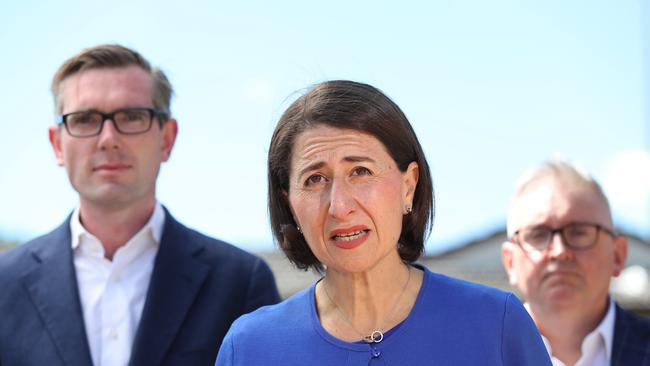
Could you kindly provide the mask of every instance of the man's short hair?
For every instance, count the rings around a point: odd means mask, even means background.
[[[51,86],[51,91],[53,95],[55,104],[55,114],[62,114],[64,101],[61,91],[61,84],[68,77],[84,70],[103,68],[114,68],[131,66],[133,65],[138,66],[149,73],[152,79],[153,85],[153,104],[154,108],[162,112],[165,121],[171,116],[170,107],[170,102],[173,91],[171,84],[165,74],[159,68],[152,68],[149,62],[137,52],[133,50],[117,44],[111,45],[101,45],[85,49],[80,52],[69,59],[61,65],[55,74]]]
[[[510,204],[509,213],[513,205],[523,193],[535,183],[543,179],[552,179],[560,181],[564,184],[569,184],[575,187],[585,188],[591,190],[604,204],[608,214],[611,218],[611,209],[607,198],[599,183],[587,172],[574,164],[562,158],[554,158],[544,162],[538,166],[531,169],[523,173],[517,181],[515,192]],[[518,228],[512,227],[511,216],[510,213],[508,217],[507,229],[509,238]]]

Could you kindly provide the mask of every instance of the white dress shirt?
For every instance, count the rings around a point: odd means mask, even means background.
[[[598,326],[584,338],[581,347],[581,358],[576,362],[575,366],[609,366],[611,358],[615,317],[615,306],[613,301],[610,297],[608,311]],[[551,358],[553,366],[566,366],[563,362],[553,356],[551,345],[546,338],[542,336],[544,343]]]
[[[102,243],[85,229],[80,221],[78,207],[73,213],[70,224],[74,263],[87,338],[94,366],[119,366],[128,364],[135,335],[142,313],[154,263],[161,239],[165,216],[161,205],[157,202],[153,214],[147,223],[123,246],[116,251],[112,261],[105,258],[105,253]]]

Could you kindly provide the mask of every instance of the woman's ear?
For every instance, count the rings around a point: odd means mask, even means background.
[[[403,195],[404,205],[412,208],[414,195],[416,189],[419,177],[419,167],[417,163],[413,160],[408,166],[406,170],[402,175],[403,179]]]
[[[288,191],[284,190],[281,191],[281,192],[284,199],[290,211],[294,222],[299,229],[299,224],[291,205],[290,202],[288,195]]]

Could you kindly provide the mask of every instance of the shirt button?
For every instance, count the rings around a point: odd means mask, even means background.
[[[116,330],[111,330],[110,335],[109,333],[110,338],[114,340],[118,339],[119,334],[118,333]]]
[[[113,278],[114,282],[119,283],[121,279],[121,276],[119,274],[115,274]]]

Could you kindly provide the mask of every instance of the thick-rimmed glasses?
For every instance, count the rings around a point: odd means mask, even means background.
[[[119,133],[131,135],[145,133],[151,128],[154,117],[158,117],[160,125],[165,121],[164,113],[158,110],[147,108],[126,108],[107,113],[92,110],[88,111],[83,111],[68,113],[57,117],[57,124],[63,124],[70,135],[76,137],[90,137],[100,135],[105,121],[110,119]]]
[[[598,224],[588,223],[572,223],[561,227],[553,229],[549,227],[541,226],[526,227],[515,232],[511,239],[511,241],[521,246],[525,251],[532,252],[541,252],[547,250],[556,232],[560,234],[566,247],[576,250],[583,250],[591,248],[597,243],[600,231],[602,231],[614,237],[618,234]]]

